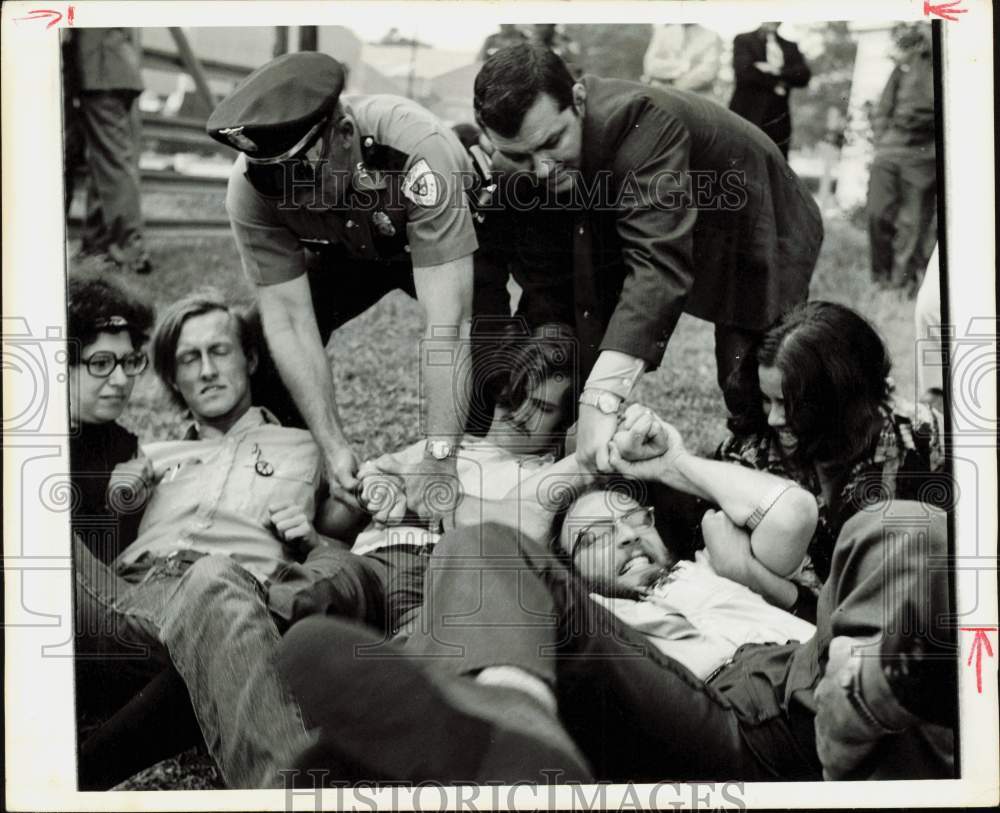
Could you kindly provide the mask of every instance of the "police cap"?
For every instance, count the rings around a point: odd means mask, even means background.
[[[260,67],[243,80],[214,110],[205,127],[213,139],[243,152],[252,160],[275,161],[297,153],[309,146],[322,123],[335,108],[345,81],[344,67],[329,55],[315,52],[298,52],[280,56]]]

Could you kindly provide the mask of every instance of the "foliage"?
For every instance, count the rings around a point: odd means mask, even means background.
[[[807,89],[792,91],[790,104],[793,127],[793,140],[796,147],[811,147],[826,139],[835,140],[843,134],[843,124],[846,120],[857,45],[845,21],[819,23],[813,27],[811,33],[821,35],[821,45],[815,49],[819,53],[806,57],[813,76]],[[831,109],[836,111],[840,126],[833,132],[828,132],[828,117]]]

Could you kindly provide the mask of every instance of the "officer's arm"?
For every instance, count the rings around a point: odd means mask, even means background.
[[[424,424],[427,428],[427,437],[456,443],[463,433],[468,410],[471,385],[470,378],[469,338],[472,311],[473,263],[471,254],[434,266],[415,266],[413,270],[416,294],[425,311],[424,349],[421,355],[421,371],[426,396]]]
[[[307,276],[301,275],[293,279],[275,284],[258,286],[258,298],[262,321],[269,348],[282,378],[322,450],[331,481],[345,489],[354,488],[357,462],[343,433],[336,405],[333,379],[328,359],[323,348],[314,312]]]

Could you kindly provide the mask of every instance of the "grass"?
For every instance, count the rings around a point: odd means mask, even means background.
[[[417,302],[396,291],[334,334],[332,341],[338,397],[344,428],[363,459],[396,449],[418,438],[418,367],[421,314]],[[914,344],[913,303],[894,292],[882,292],[873,287],[869,279],[867,238],[863,231],[844,219],[827,221],[827,234],[811,287],[811,298],[833,300],[853,307],[878,326],[896,362],[894,376],[901,396],[914,399]],[[676,424],[691,449],[709,453],[725,435],[723,401],[716,385],[712,325],[684,315],[670,342],[661,368],[642,379],[636,397]],[[239,302],[249,302],[253,291],[243,278],[233,240],[227,236],[152,237],[148,240],[156,272],[133,280],[158,306],[205,285],[214,285]],[[189,752],[145,771],[124,784],[121,789],[198,789],[222,786],[209,758]],[[179,427],[180,415],[168,405],[150,373],[140,380],[123,421],[145,441],[167,438]]]

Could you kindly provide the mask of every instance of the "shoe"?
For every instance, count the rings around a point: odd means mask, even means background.
[[[293,767],[301,773],[301,786],[313,787],[316,776],[307,771],[324,771],[331,780],[356,782],[387,781],[458,783],[592,783],[591,769],[556,717],[529,694],[506,687],[481,685],[471,678],[438,674],[418,664],[401,649],[365,627],[339,619],[313,617],[296,624],[283,639],[277,663],[302,708],[307,728],[318,728],[318,741],[299,755]]]

